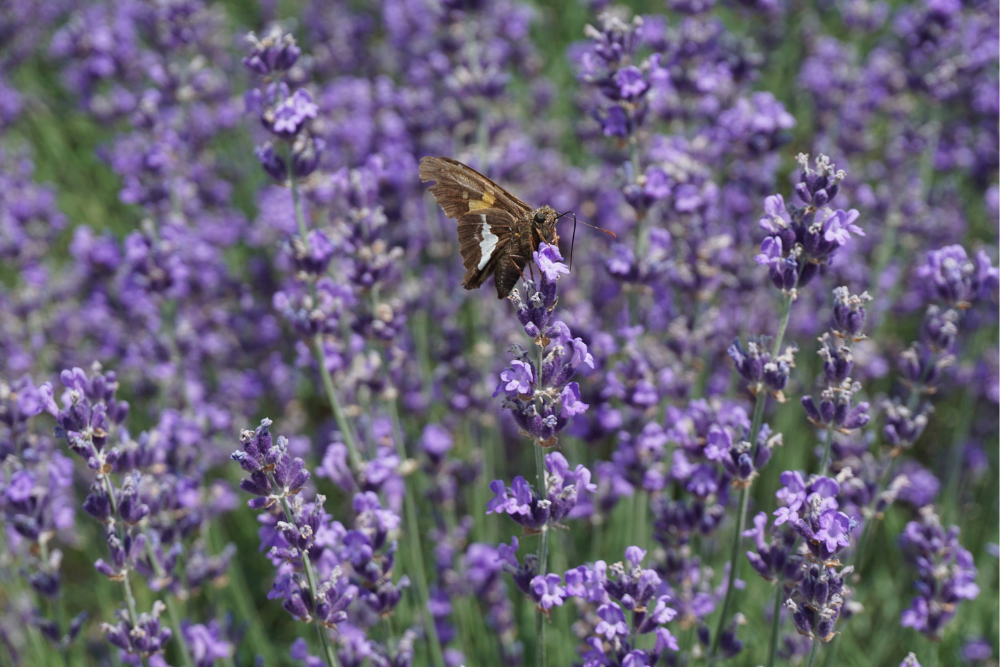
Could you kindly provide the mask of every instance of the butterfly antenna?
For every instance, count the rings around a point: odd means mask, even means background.
[[[574,212],[570,212],[573,216],[574,222],[574,226],[572,235],[571,239],[570,260],[568,269],[571,271],[572,270],[574,250],[575,248],[575,236],[577,225],[577,219]]]
[[[578,221],[577,217],[573,211],[569,211],[558,215],[556,219],[569,215],[573,216],[574,224],[573,233],[571,239],[570,261],[569,266],[570,270],[572,269],[573,257],[573,253],[575,246],[575,236],[577,223],[587,226],[610,235],[613,239],[617,239],[616,235],[612,231],[583,222]]]

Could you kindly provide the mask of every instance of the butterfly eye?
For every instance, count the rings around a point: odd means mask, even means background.
[[[534,215],[534,222],[540,225],[545,223],[546,217],[544,213],[540,211],[536,211]]]

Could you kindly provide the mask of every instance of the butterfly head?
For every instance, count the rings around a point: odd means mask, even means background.
[[[556,222],[559,217],[556,211],[547,205],[533,211],[531,221],[535,231],[540,238],[547,243],[554,245],[558,243],[559,237],[556,231]]]

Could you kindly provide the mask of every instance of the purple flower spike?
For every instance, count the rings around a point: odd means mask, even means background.
[[[247,35],[247,40],[252,49],[251,54],[243,59],[243,64],[253,72],[261,76],[267,76],[277,73],[285,72],[293,67],[302,53],[291,34],[283,33],[279,26],[275,25],[262,39],[252,32]]]
[[[905,627],[911,627],[933,639],[939,638],[945,627],[955,615],[960,602],[977,598],[980,590],[975,581],[978,573],[971,554],[958,543],[958,528],[954,527],[945,532],[932,508],[928,507],[921,510],[921,520],[909,522],[899,540],[905,558],[916,571],[917,576],[914,586],[918,591],[909,608],[902,613],[901,624]]]

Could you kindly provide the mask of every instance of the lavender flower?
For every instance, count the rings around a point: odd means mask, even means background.
[[[735,364],[737,371],[748,384],[747,387],[755,397],[760,391],[767,391],[779,402],[785,402],[783,391],[787,385],[791,370],[795,366],[794,356],[798,349],[794,344],[787,346],[784,353],[772,359],[771,354],[767,352],[763,340],[750,340],[745,350],[739,340],[735,340],[726,351]]]
[[[537,532],[547,525],[558,525],[563,518],[574,518],[573,512],[580,498],[598,489],[591,481],[591,472],[581,464],[571,471],[567,460],[558,451],[545,455],[546,476],[546,488],[544,496],[536,493],[522,476],[516,476],[510,488],[505,487],[502,480],[494,480],[489,486],[496,496],[487,504],[487,514],[498,512],[506,513],[516,522],[530,531]]]
[[[107,623],[102,624],[101,628],[110,643],[128,654],[138,656],[145,659],[164,651],[173,631],[160,625],[159,617],[166,608],[162,602],[158,601],[153,604],[152,612],[139,615],[137,621],[131,621],[129,615],[122,611],[119,612],[120,620],[115,626]]]
[[[810,395],[802,397],[802,405],[810,422],[819,428],[826,430],[824,447],[821,459],[821,473],[825,473],[830,462],[836,433],[848,434],[866,426],[870,419],[868,412],[869,403],[863,401],[854,406],[853,399],[861,390],[861,385],[850,378],[854,365],[854,356],[849,343],[863,340],[862,328],[866,315],[862,304],[871,299],[866,292],[859,296],[852,296],[845,286],[834,290],[834,321],[830,333],[824,333],[820,339],[821,344],[818,354],[822,361],[823,375],[821,381],[825,386],[820,395],[819,405]]]
[[[814,558],[820,562],[834,561],[837,554],[850,545],[850,535],[854,527],[854,521],[838,509],[837,496],[841,490],[837,480],[822,476],[812,476],[807,482],[797,471],[785,471],[781,476],[783,487],[775,494],[785,506],[775,512],[777,526],[787,521],[804,540]]]
[[[347,608],[360,594],[360,588],[351,582],[351,578],[364,579],[375,586],[364,590],[365,601],[377,610],[391,609],[399,600],[390,580],[387,588],[382,567],[374,561],[375,551],[383,546],[388,532],[398,524],[398,518],[382,511],[376,500],[359,493],[355,500],[355,508],[360,514],[359,529],[348,531],[324,511],[325,498],[320,494],[307,504],[300,493],[310,475],[302,459],[289,455],[287,438],[280,437],[274,440],[270,433],[271,420],[265,418],[256,430],[241,432],[242,448],[231,455],[250,476],[241,481],[241,488],[255,497],[247,503],[250,508],[266,510],[265,528],[261,529],[262,542],[273,544],[268,554],[277,567],[277,575],[269,598],[282,600],[283,607],[296,619],[308,623],[315,622],[323,645],[328,646],[327,632],[347,620]],[[350,578],[344,572],[350,566],[355,574]],[[391,569],[391,555],[384,563]]]
[[[835,635],[834,627],[841,613],[850,590],[845,584],[845,579],[854,569],[850,566],[840,569],[818,565],[804,565],[805,574],[786,602],[786,607],[790,610],[795,627],[799,633],[813,639],[829,643]]]
[[[918,594],[901,616],[901,622],[904,627],[911,627],[932,638],[939,638],[944,627],[954,616],[961,601],[975,599],[979,593],[979,588],[975,583],[977,571],[971,554],[958,544],[958,529],[954,526],[945,531],[933,509],[929,507],[922,510],[920,520],[909,522],[899,540],[907,560],[917,573],[915,584]]]
[[[301,51],[292,35],[282,32],[279,26],[275,25],[269,31],[262,40],[251,31],[246,38],[252,47],[252,53],[243,59],[243,64],[252,71],[259,75],[266,76],[281,75],[289,71],[296,63],[301,55]]]
[[[965,249],[959,245],[951,245],[927,253],[926,263],[918,267],[917,274],[925,283],[927,289],[950,306],[960,308],[967,308],[977,300],[988,298],[997,292],[1000,270],[992,266],[990,259],[983,251],[977,253],[975,262],[969,259]]]
[[[628,666],[656,664],[667,649],[674,651],[679,649],[677,641],[665,625],[676,617],[677,612],[669,606],[670,596],[660,594],[661,582],[655,570],[640,567],[647,552],[634,546],[625,549],[625,561],[609,565],[602,561],[565,572],[566,593],[597,607],[596,623],[589,628],[590,632],[581,651],[584,666],[591,667],[602,665]],[[655,645],[652,651],[634,648],[635,636],[655,633]],[[626,617],[626,613],[631,614],[631,623]]]
[[[818,273],[820,266],[828,264],[839,249],[850,241],[852,234],[864,237],[864,232],[855,222],[859,215],[857,211],[832,210],[826,206],[835,198],[846,175],[844,171],[837,171],[826,156],[817,157],[815,170],[808,163],[808,156],[800,155],[798,159],[801,167],[800,180],[795,189],[796,195],[805,206],[787,205],[780,194],[765,199],[766,215],[760,219],[759,226],[769,235],[761,242],[761,253],[756,258],[758,264],[768,266],[771,282],[785,293],[794,294],[797,289],[806,286]]]
[[[494,396],[505,394],[504,407],[510,410],[523,433],[546,447],[556,446],[558,433],[567,426],[570,417],[583,413],[590,406],[582,401],[579,385],[571,380],[582,365],[593,367],[593,358],[581,338],[573,338],[567,325],[560,321],[549,322],[557,300],[557,280],[559,275],[568,272],[557,247],[543,243],[533,256],[542,272],[540,287],[531,282],[526,283],[527,303],[522,300],[518,291],[514,290],[509,298],[526,333],[533,338],[540,351],[540,365],[528,358],[527,351],[517,344],[509,349],[515,357],[508,368],[502,372]]]

